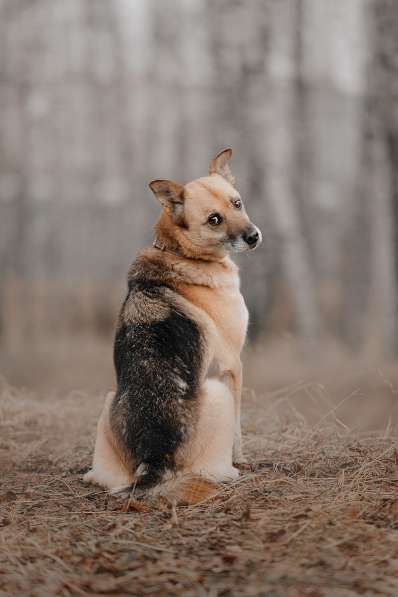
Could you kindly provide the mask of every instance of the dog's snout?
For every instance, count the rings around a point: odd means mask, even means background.
[[[253,227],[254,228],[251,228],[243,234],[243,238],[246,243],[252,248],[256,246],[258,243],[260,236],[259,232],[257,228]]]

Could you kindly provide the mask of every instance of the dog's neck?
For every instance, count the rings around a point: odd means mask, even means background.
[[[168,270],[175,284],[190,284],[206,286],[210,288],[235,287],[239,288],[238,266],[226,255],[218,257],[211,253],[207,254],[200,248],[191,247],[187,240],[184,244],[184,234],[175,234],[175,229],[170,229],[167,220],[163,214],[155,225],[155,239],[149,254],[158,253],[158,257],[168,265]]]

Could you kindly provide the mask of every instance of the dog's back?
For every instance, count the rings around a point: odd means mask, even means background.
[[[177,303],[172,280],[172,272],[167,272],[167,266],[147,257],[142,257],[130,269],[128,293],[122,308],[115,340],[114,357],[118,388],[110,413],[110,422],[114,436],[126,458],[140,474],[136,481],[137,487],[148,488],[157,484],[165,472],[176,470],[176,454],[188,437],[197,418],[199,381],[202,362],[203,342],[197,323],[187,315]]]

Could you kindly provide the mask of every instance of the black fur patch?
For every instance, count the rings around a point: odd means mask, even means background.
[[[175,455],[178,448],[182,446],[191,430],[197,414],[197,395],[202,359],[202,340],[197,324],[171,302],[169,288],[152,280],[141,279],[130,280],[127,300],[131,303],[135,293],[140,293],[140,303],[143,299],[169,307],[165,319],[145,322],[130,321],[123,317],[123,307],[115,340],[114,357],[118,388],[111,410],[111,423],[113,432],[122,450],[133,463],[135,468],[143,464],[143,473],[136,482],[138,487],[149,487],[157,484],[166,470],[176,470]]]

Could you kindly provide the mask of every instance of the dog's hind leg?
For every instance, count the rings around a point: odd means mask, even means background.
[[[239,471],[232,464],[232,456],[235,428],[235,420],[234,403],[228,387],[220,381],[215,379],[208,379],[203,383],[199,418],[196,433],[189,451],[190,455],[189,463],[187,472],[195,473],[214,481],[219,482],[231,480],[238,477]]]
[[[112,491],[116,491],[130,485],[133,480],[133,474],[128,469],[122,458],[114,440],[109,419],[109,412],[115,393],[110,391],[106,397],[103,409],[98,423],[92,469],[84,475],[83,479],[85,482],[97,484],[106,488]]]

